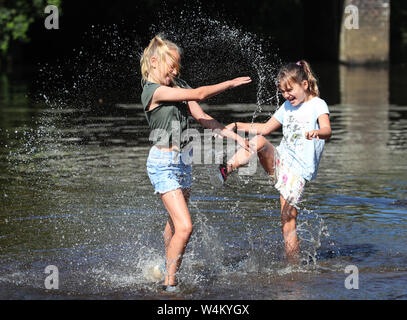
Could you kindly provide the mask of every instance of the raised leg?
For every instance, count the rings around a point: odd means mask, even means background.
[[[268,174],[274,175],[274,146],[263,136],[258,135],[252,138],[249,142],[252,150],[256,150],[259,158],[260,162]],[[228,162],[228,173],[229,173],[244,165],[248,163],[251,158],[256,153],[251,153],[242,148],[235,153],[235,154]]]

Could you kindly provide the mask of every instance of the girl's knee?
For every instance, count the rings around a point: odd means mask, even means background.
[[[262,136],[258,135],[254,137],[249,141],[250,146],[254,149],[259,151],[260,150],[265,146],[267,140]]]
[[[288,233],[296,229],[296,219],[297,213],[295,208],[288,205],[285,209],[283,206],[281,214],[281,218],[283,233]]]
[[[271,143],[263,136],[258,135],[253,138],[249,141],[251,148],[257,150],[259,154],[260,155],[261,155],[269,157],[273,156],[273,147]]]
[[[187,223],[180,226],[178,226],[175,230],[175,232],[177,235],[178,236],[185,239],[189,239],[189,238],[193,231],[193,227],[192,224]]]
[[[288,233],[293,231],[296,230],[296,220],[297,219],[293,218],[287,221],[283,221],[282,223],[282,227],[283,233]]]
[[[285,240],[289,240],[291,238],[296,236],[296,227],[295,220],[294,220],[284,224],[282,226],[282,230],[283,236]]]
[[[188,235],[189,236],[191,235],[193,231],[193,227],[192,224],[187,226],[184,228],[184,233]]]

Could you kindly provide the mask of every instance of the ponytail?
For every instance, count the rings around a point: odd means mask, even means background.
[[[292,82],[300,84],[305,80],[308,82],[308,93],[314,96],[319,96],[320,94],[318,86],[318,81],[310,66],[308,62],[304,60],[301,60],[296,63],[290,63],[282,67],[280,70],[276,80],[276,85],[279,86],[284,85],[284,83],[292,83]]]
[[[182,51],[176,44],[164,38],[164,36],[159,34],[154,37],[150,42],[148,46],[144,50],[142,56],[141,54],[140,63],[142,79],[142,85],[147,81],[150,74],[151,68],[151,57],[156,56],[160,63],[166,60],[167,56],[175,62],[177,62],[175,58],[171,53],[171,50],[175,50],[181,55]],[[179,73],[180,66],[178,63],[176,63],[176,67]]]
[[[318,96],[320,95],[318,85],[318,81],[311,68],[309,63],[308,62],[304,60],[300,60],[299,62],[307,76],[307,78],[309,86],[309,92],[314,96]]]

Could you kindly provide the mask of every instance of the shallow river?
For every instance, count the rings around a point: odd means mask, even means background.
[[[211,179],[216,165],[193,165],[194,181],[190,203],[194,232],[185,254],[180,272],[181,291],[175,298],[190,299],[407,299],[407,107],[373,99],[374,89],[369,92],[359,92],[354,88],[345,88],[339,102],[329,103],[333,135],[326,145],[317,180],[307,186],[298,221],[298,230],[301,241],[301,264],[289,265],[284,258],[279,209],[279,197],[260,165],[253,176],[234,175],[224,186],[215,185]],[[0,102],[1,143],[0,158],[0,299],[60,299],[71,298],[168,299],[160,291],[160,282],[153,277],[152,267],[163,262],[164,251],[162,233],[166,220],[165,210],[159,198],[154,194],[146,172],[145,164],[149,148],[147,125],[140,105],[119,103],[99,110],[70,108],[52,109],[32,104],[26,96],[25,84],[11,83],[10,89],[1,93]],[[256,106],[252,104],[228,104],[224,105],[202,105],[207,112],[222,122],[251,121]],[[45,268],[51,264],[58,268],[58,289],[47,290]],[[358,273],[358,289],[347,289],[344,282],[351,273],[345,273],[346,266],[356,266]],[[275,108],[267,105],[255,121],[265,121]],[[277,145],[282,135],[278,132],[268,138]],[[365,96],[363,101],[352,98],[352,89],[356,97]]]

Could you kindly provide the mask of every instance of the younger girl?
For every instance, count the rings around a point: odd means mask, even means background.
[[[261,164],[274,181],[277,189],[280,193],[282,228],[285,244],[286,255],[289,259],[296,258],[299,248],[296,230],[297,205],[301,198],[306,182],[316,178],[318,167],[326,139],[330,138],[331,132],[328,107],[324,100],[320,99],[317,81],[308,63],[302,60],[296,63],[290,63],[281,68],[277,77],[276,85],[286,100],[282,105],[266,123],[229,123],[228,128],[235,131],[239,130],[258,135],[250,140],[250,149],[256,150]],[[226,180],[227,175],[237,168],[247,163],[251,157],[251,153],[241,149],[226,164],[220,166],[222,181]],[[280,128],[281,126],[283,131],[283,137],[280,145],[276,148],[263,137]]]
[[[181,138],[188,128],[188,118],[189,114],[204,127],[216,130],[223,136],[233,139],[241,146],[248,149],[248,142],[237,134],[227,129],[210,116],[204,112],[196,101],[200,101],[232,88],[252,82],[249,77],[242,77],[216,84],[192,89],[183,81],[177,78],[179,74],[181,50],[173,43],[157,35],[151,41],[141,57],[141,68],[143,89],[141,99],[147,120],[154,137],[154,145],[151,149],[147,161],[147,169],[150,180],[155,190],[160,196],[168,213],[168,219],[164,232],[164,242],[166,250],[166,271],[164,283],[164,291],[175,291],[177,282],[175,275],[180,265],[185,248],[193,229],[190,215],[187,205],[192,181],[191,172],[191,163],[185,160],[191,158],[191,152],[183,150],[185,143]]]

